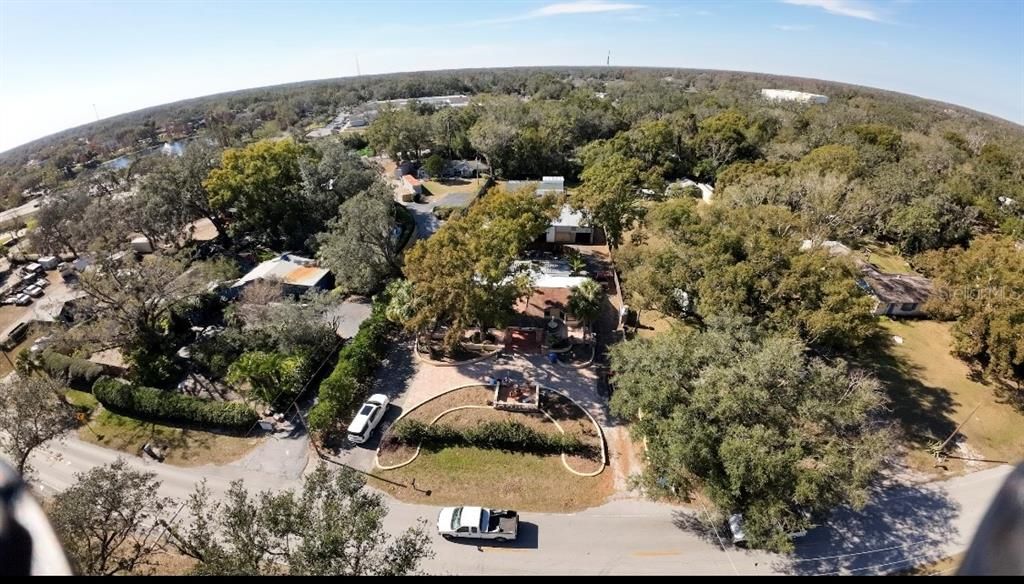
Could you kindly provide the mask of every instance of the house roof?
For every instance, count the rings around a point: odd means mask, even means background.
[[[316,286],[330,271],[317,267],[313,260],[285,253],[276,258],[263,262],[236,282],[232,287],[239,287],[257,279],[268,279],[277,280],[290,285],[308,287]]]
[[[420,181],[414,176],[410,174],[406,174],[402,177],[405,182],[411,186],[415,187],[420,185]]]
[[[556,192],[564,192],[564,177],[558,176],[544,176],[537,188],[537,193]]]
[[[874,271],[865,273],[861,281],[866,288],[881,302],[890,304],[901,303],[923,303],[927,301],[932,291],[932,282],[926,277],[902,274],[891,274]]]
[[[583,214],[580,212],[573,209],[568,205],[564,205],[561,209],[559,217],[553,221],[551,225],[557,227],[580,227],[584,220]]]
[[[515,307],[515,312],[531,317],[544,318],[546,309],[555,308],[564,309],[567,305],[572,292],[569,288],[557,287],[553,288],[549,287],[536,286],[529,297],[523,298],[518,301]]]

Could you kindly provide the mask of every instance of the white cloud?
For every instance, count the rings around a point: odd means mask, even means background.
[[[531,11],[526,13],[507,17],[468,22],[463,25],[471,26],[510,23],[557,16],[585,14],[596,14],[614,12],[630,11],[645,8],[644,5],[625,3],[608,2],[603,0],[580,0],[576,2],[555,3]]]
[[[806,25],[777,24],[772,27],[778,30],[789,32],[798,32],[811,30],[813,27]]]
[[[782,0],[783,3],[800,6],[820,8],[832,14],[878,22],[882,20],[881,16],[873,9],[861,3],[850,0]]]
[[[529,14],[534,17],[538,17],[553,16],[571,14],[583,14],[634,10],[642,7],[641,5],[625,3],[614,3],[601,0],[580,0],[576,2],[558,3],[546,6],[533,11]]]

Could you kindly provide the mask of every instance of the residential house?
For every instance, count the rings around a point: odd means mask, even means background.
[[[581,212],[574,210],[570,205],[563,205],[559,216],[552,221],[551,225],[545,233],[544,238],[546,243],[592,244],[595,240],[593,227],[584,224],[584,218]]]
[[[469,178],[475,178],[489,169],[486,164],[477,160],[449,160],[446,164],[443,174],[444,177]]]
[[[333,286],[333,277],[327,269],[317,267],[316,261],[288,253],[284,253],[279,256],[261,263],[234,283],[231,288],[232,294],[238,294],[247,284],[260,280],[278,281],[283,285],[285,292],[297,296],[314,289],[323,290],[330,290]]]
[[[579,328],[580,323],[568,310],[568,305],[573,289],[583,283],[587,278],[583,276],[574,276],[567,262],[561,260],[517,261],[514,269],[529,269],[532,273],[532,289],[529,295],[519,300],[515,306],[516,318],[513,325],[506,330],[506,340],[509,347],[526,352],[538,352],[545,343],[549,344],[558,339],[563,339],[569,336],[582,336],[582,332]]]
[[[894,274],[881,272],[867,264],[863,268],[863,277],[856,283],[877,300],[873,313],[877,315],[918,317],[926,315],[922,307],[929,298],[932,291],[932,284],[930,280],[922,276],[903,274]]]
[[[540,182],[519,180],[508,181],[505,186],[506,192],[515,192],[528,187],[535,187],[535,193],[539,196],[550,194],[560,195],[565,193],[564,181],[564,177],[558,176],[544,176]]]
[[[417,195],[422,194],[422,185],[421,181],[411,174],[406,174],[402,176],[403,183]]]

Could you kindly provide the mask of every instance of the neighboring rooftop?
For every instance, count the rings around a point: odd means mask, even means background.
[[[824,95],[810,93],[783,89],[762,89],[760,93],[765,98],[772,101],[792,101],[804,103],[826,104],[830,99]]]
[[[276,280],[288,285],[306,287],[313,287],[319,284],[330,272],[326,269],[316,267],[316,262],[310,259],[286,253],[275,258],[263,262],[236,282],[232,287],[240,287],[250,282],[261,279]]]
[[[583,225],[584,219],[582,212],[574,210],[570,205],[563,205],[558,218],[552,221],[552,226],[561,227],[579,227]]]
[[[930,297],[932,290],[932,284],[930,280],[922,276],[918,276],[902,274],[889,274],[870,269],[866,269],[861,281],[868,291],[882,302],[890,304],[918,304],[926,302]]]

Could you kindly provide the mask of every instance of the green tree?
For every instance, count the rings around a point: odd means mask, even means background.
[[[379,180],[367,190],[356,195],[341,205],[337,217],[330,222],[328,230],[318,236],[319,249],[317,254],[322,264],[334,273],[337,285],[344,290],[367,294],[377,289],[386,278],[398,272],[401,266],[399,228],[397,217],[398,210],[391,188]]]
[[[416,301],[413,283],[408,280],[403,279],[399,280],[394,280],[387,285],[385,292],[385,296],[388,300],[385,310],[386,318],[391,322],[396,324],[403,325],[411,319],[416,314]]]
[[[436,179],[442,176],[445,165],[445,159],[441,156],[437,154],[433,154],[425,160],[423,167],[431,178]]]
[[[597,320],[601,313],[604,303],[605,295],[603,287],[597,281],[587,278],[579,286],[572,288],[567,308],[569,313],[573,315],[586,325],[590,325]]]
[[[203,185],[208,191],[212,208],[221,211],[232,210],[232,235],[253,235],[275,248],[282,244],[293,248],[304,244],[307,233],[305,207],[302,195],[302,180],[299,159],[303,149],[291,140],[257,142],[240,149],[228,149],[224,151],[220,167],[212,169]]]
[[[975,238],[967,249],[955,248],[939,251],[931,251],[916,258],[915,265],[934,279],[934,291],[924,309],[939,319],[955,320],[953,327],[954,351],[960,356],[983,365],[986,371],[995,378],[1015,382],[1019,390],[1024,380],[1024,301],[1024,263],[1020,244],[1010,238],[993,236]]]
[[[149,573],[156,565],[157,556],[165,549],[154,524],[173,503],[170,499],[156,496],[160,483],[153,474],[132,469],[122,458],[108,465],[95,467],[84,473],[76,473],[76,483],[55,496],[49,515],[55,531],[63,543],[64,549],[82,576],[105,576]]]
[[[198,575],[234,576],[273,575],[357,576],[363,575],[394,576],[416,573],[422,560],[431,557],[428,534],[422,525],[409,528],[396,537],[390,537],[382,525],[388,511],[381,495],[364,489],[364,479],[348,468],[331,471],[322,466],[306,478],[302,491],[264,492],[252,497],[239,480],[233,483],[223,503],[212,502],[210,493],[203,484],[188,501],[192,520],[186,529],[171,528],[171,543],[182,553],[199,561],[192,573]]]
[[[720,169],[735,160],[749,156],[753,148],[747,139],[746,133],[750,122],[746,116],[735,110],[728,110],[700,121],[699,129],[695,139],[695,147],[701,159],[697,174],[702,177],[713,178]]]
[[[418,160],[421,152],[431,147],[430,135],[431,131],[430,117],[420,115],[411,109],[406,109],[386,109],[382,111],[366,131],[366,136],[370,145],[375,151],[386,154],[395,161],[408,160]]]
[[[84,193],[74,193],[54,196],[41,206],[35,218],[36,222],[30,236],[35,249],[44,253],[58,254],[69,253],[76,257],[83,247],[81,234],[83,229],[80,219],[90,204],[90,198]]]
[[[641,479],[648,492],[685,499],[701,488],[724,514],[741,513],[744,517],[744,530],[752,546],[781,551],[792,549],[786,533],[810,527],[803,510],[819,516],[844,503],[860,508],[867,502],[868,488],[890,446],[891,434],[874,420],[885,404],[878,381],[839,362],[833,364],[808,356],[806,346],[786,335],[765,335],[738,319],[710,319],[704,332],[677,330],[649,339],[633,340],[614,346],[611,358],[617,386],[611,405],[614,412],[631,420],[633,434],[645,440],[647,467]]]
[[[414,285],[417,302],[414,315],[407,323],[407,327],[413,330],[447,326],[446,345],[454,349],[466,328],[474,326],[485,328],[499,324],[507,319],[516,300],[528,291],[528,275],[513,270],[513,265],[527,245],[536,239],[549,225],[555,211],[554,201],[551,197],[540,198],[528,193],[507,193],[493,189],[486,197],[471,207],[468,213],[449,220],[431,238],[418,242],[406,256],[405,274]]]
[[[247,383],[252,394],[265,403],[273,405],[288,402],[297,395],[307,374],[306,360],[301,356],[259,351],[251,351],[241,355],[237,361],[231,365],[228,371],[227,380],[235,384]]]
[[[28,459],[35,450],[50,441],[59,438],[66,432],[76,426],[75,409],[64,399],[62,383],[45,377],[27,376],[16,376],[13,380],[0,386],[0,437],[0,449],[12,458],[15,467],[20,474],[27,475],[32,472]]]
[[[581,176],[582,184],[572,198],[572,205],[581,210],[588,221],[602,228],[605,232],[610,246],[614,248],[618,246],[625,231],[629,230],[637,219],[642,217],[642,209],[639,204],[638,192],[642,185],[644,166],[639,160],[626,157],[618,153],[594,154],[596,160],[586,166]],[[592,146],[587,149],[597,148],[599,146]]]

